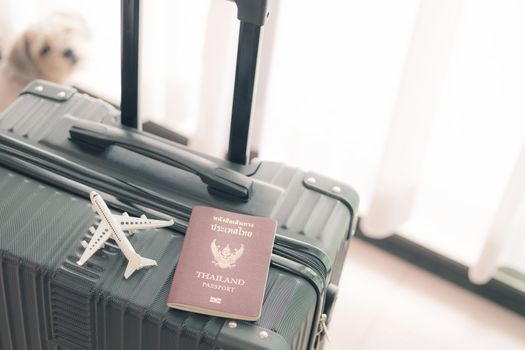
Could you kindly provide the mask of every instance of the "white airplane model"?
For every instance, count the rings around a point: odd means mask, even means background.
[[[158,265],[155,260],[144,258],[137,253],[127,238],[123,231],[128,231],[130,235],[134,234],[135,230],[142,229],[164,227],[170,226],[174,224],[173,220],[166,221],[162,220],[149,220],[144,214],[140,218],[134,217],[130,217],[126,212],[121,215],[113,215],[110,211],[102,197],[97,192],[91,191],[90,196],[93,211],[99,214],[101,221],[96,230],[93,226],[88,229],[93,235],[89,243],[85,241],[80,242],[85,249],[77,264],[82,265],[94,254],[100,249],[104,247],[105,243],[109,238],[113,238],[118,245],[125,256],[129,260],[124,276],[127,280],[135,271],[145,267]]]

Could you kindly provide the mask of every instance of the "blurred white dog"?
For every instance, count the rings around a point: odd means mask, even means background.
[[[0,111],[4,110],[18,95],[29,82],[35,79],[42,79],[64,84],[77,68],[79,63],[84,57],[84,50],[86,42],[89,37],[89,31],[84,20],[80,15],[60,13],[49,16],[29,27],[15,42],[9,52],[4,55],[0,64]]]

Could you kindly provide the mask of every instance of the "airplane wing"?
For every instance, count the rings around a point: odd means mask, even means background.
[[[95,231],[91,227],[90,231],[94,234],[89,243],[82,241],[82,245],[85,249],[81,257],[76,264],[82,265],[94,254],[101,248],[103,247],[106,241],[110,238],[112,233],[109,229],[105,221],[101,221],[99,225]]]
[[[149,219],[144,215],[139,218],[135,217],[130,217],[127,213],[123,213],[123,215],[113,215],[113,217],[120,225],[123,230],[127,231],[131,234],[133,234],[135,230],[142,229],[148,229],[153,228],[166,227],[170,226],[174,224],[174,220],[165,221],[167,220],[153,220]]]

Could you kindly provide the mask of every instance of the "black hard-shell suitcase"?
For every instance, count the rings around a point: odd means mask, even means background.
[[[329,320],[348,243],[355,228],[358,197],[350,187],[322,176],[277,163],[254,161],[246,166],[213,158],[151,135],[120,126],[120,112],[106,103],[62,86],[37,81],[30,84],[16,101],[0,117],[0,349],[309,349],[322,347],[324,326]],[[248,214],[273,217],[279,224],[261,318],[255,322],[236,321],[168,309],[166,299],[191,209],[195,205],[207,205]],[[80,241],[89,234],[87,228],[95,223],[88,201],[88,192],[93,189],[100,191],[113,211],[126,211],[137,216],[144,212],[153,217],[176,217],[177,223],[173,228],[135,234],[131,240],[137,251],[158,261],[158,267],[139,271],[127,281],[122,278],[125,263],[117,247],[109,243],[82,268],[74,263],[82,252]]]

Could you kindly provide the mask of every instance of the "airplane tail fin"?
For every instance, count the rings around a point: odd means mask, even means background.
[[[146,258],[144,258],[139,255],[137,255],[137,257],[133,259],[129,260],[124,276],[127,280],[136,270],[140,270],[144,267],[152,266],[156,266],[157,262],[154,260]]]

